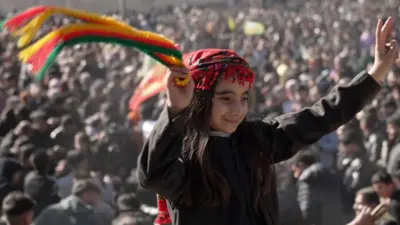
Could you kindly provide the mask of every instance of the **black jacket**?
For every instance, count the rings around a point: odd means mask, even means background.
[[[400,143],[398,144],[397,144],[391,149],[387,167],[387,170],[389,174],[395,174],[396,172],[400,170]]]
[[[356,192],[362,188],[370,186],[371,182],[371,177],[376,170],[375,166],[370,162],[365,152],[360,150],[352,156],[347,158],[339,158],[338,163],[338,170],[339,174],[342,179],[342,197],[346,213],[347,212],[353,212],[352,207],[353,209],[354,200],[356,196]]]
[[[43,209],[52,204],[58,203],[61,199],[58,195],[58,187],[53,179],[45,175],[43,175],[36,171],[31,171],[26,175],[24,182],[24,192],[30,196],[30,197],[36,201],[36,204],[34,210],[34,216],[37,217]]]
[[[15,191],[20,191],[22,187],[19,187],[15,184],[13,184],[13,177],[15,173],[21,172],[22,168],[21,164],[19,163],[17,159],[10,158],[4,157],[0,157],[0,201],[1,203],[4,199],[10,192]]]
[[[297,192],[298,192],[296,183],[297,179],[293,175],[293,173],[291,169],[291,165],[287,161],[275,165],[275,169],[277,182],[277,189],[279,205],[279,213],[280,220],[279,218],[280,225],[306,225],[304,219],[303,215],[298,203],[297,196]]]
[[[340,178],[336,174],[332,173],[321,164],[319,163],[315,163],[304,170],[298,180],[298,194],[297,198],[307,225],[334,225],[345,224],[345,218],[343,212],[341,194],[341,185]]]
[[[173,224],[178,225],[194,225],[199,224],[216,225],[239,224],[260,224],[277,225],[279,213],[275,178],[270,181],[274,189],[266,195],[258,206],[260,214],[256,213],[249,198],[251,194],[254,165],[249,165],[243,154],[255,154],[260,158],[267,156],[275,163],[288,159],[303,147],[310,145],[348,121],[368,103],[372,100],[380,88],[376,81],[364,72],[354,78],[348,85],[335,87],[329,95],[323,98],[312,107],[304,109],[297,113],[287,114],[277,117],[272,121],[246,121],[241,124],[236,132],[229,138],[212,137],[208,143],[214,148],[209,152],[217,155],[213,158],[221,168],[217,168],[226,178],[230,183],[232,196],[227,206],[211,207],[202,207],[194,203],[189,207],[178,203],[187,187],[199,187],[195,192],[197,196],[192,197],[203,196],[205,191],[202,187],[201,170],[198,165],[184,159],[181,153],[185,113],[170,121],[167,110],[163,111],[149,138],[146,142],[138,160],[138,177],[141,185],[166,197],[168,201]],[[262,146],[258,149],[251,149],[251,140],[238,140],[235,134],[243,132],[246,127]],[[219,157],[222,153],[225,157]]]
[[[386,221],[385,225],[388,224],[394,224],[395,221],[398,224],[400,224],[400,190],[396,190],[393,194],[391,198],[391,202],[388,209],[388,212],[391,216],[393,221]]]

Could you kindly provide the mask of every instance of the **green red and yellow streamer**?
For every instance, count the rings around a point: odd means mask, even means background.
[[[47,71],[55,61],[57,57],[64,47],[71,46],[76,44],[93,42],[112,43],[134,48],[149,55],[167,67],[174,66],[184,66],[182,58],[182,53],[174,42],[160,35],[147,31],[137,29],[123,22],[107,16],[90,13],[84,11],[50,6],[38,6],[29,9],[5,21],[0,25],[14,36],[19,38],[18,43],[18,47],[22,49],[19,54],[19,57],[22,62],[31,64],[33,73],[37,74],[37,80],[43,80]],[[77,23],[64,26],[50,32],[42,38],[32,43],[40,30],[47,20],[55,14],[60,14],[73,17],[82,21],[82,23]],[[182,79],[177,79],[175,83],[179,86],[183,86],[188,83],[189,77]]]

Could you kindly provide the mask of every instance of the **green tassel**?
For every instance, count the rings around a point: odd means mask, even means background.
[[[122,45],[128,47],[135,48],[144,53],[152,57],[163,65],[168,66],[165,62],[162,61],[151,52],[161,53],[166,55],[173,56],[182,60],[182,52],[176,50],[172,50],[167,48],[160,47],[125,39],[96,36],[86,36],[84,37],[76,38],[60,44],[56,46],[56,47],[51,53],[45,64],[41,70],[36,78],[37,80],[41,81],[43,80],[48,69],[52,66],[55,61],[57,57],[61,52],[64,47],[72,46],[77,44],[84,43],[89,43],[93,42],[102,43],[114,43]]]
[[[0,32],[3,31],[4,24],[7,22],[7,19],[3,19],[5,20],[0,21]]]

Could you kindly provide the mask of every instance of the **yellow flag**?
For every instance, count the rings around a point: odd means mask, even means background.
[[[265,32],[265,28],[264,24],[260,23],[261,22],[250,21],[246,21],[244,24],[244,31],[245,35],[249,36],[256,35],[260,35],[264,33]]]
[[[236,23],[234,19],[230,16],[228,17],[228,21],[227,21],[229,29],[232,31],[236,28]]]

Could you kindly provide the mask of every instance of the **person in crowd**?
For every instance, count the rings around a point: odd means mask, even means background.
[[[92,170],[94,169],[95,164],[96,160],[95,159],[96,155],[93,152],[90,140],[88,136],[83,132],[79,132],[75,134],[74,139],[74,150],[81,153],[85,155],[89,162],[89,169]]]
[[[381,156],[382,145],[383,141],[383,136],[381,132],[380,133],[380,128],[381,124],[380,123],[377,115],[376,110],[370,109],[364,111],[360,120],[360,127],[363,133],[364,145],[365,149],[367,152],[369,160],[374,163],[378,163]]]
[[[320,150],[319,153],[319,161],[327,168],[335,168],[338,152],[338,148],[339,144],[338,135],[336,132],[333,132],[329,134],[324,136],[318,141],[317,145]]]
[[[30,118],[32,122],[33,134],[33,135],[32,139],[35,145],[39,148],[48,148],[52,146],[52,140],[50,137],[50,127],[48,123],[47,122],[46,112],[43,110],[38,110],[34,111],[30,114]]]
[[[397,105],[395,100],[390,96],[383,100],[382,104],[381,113],[383,118],[387,118],[391,117],[395,112],[396,114],[397,109]]]
[[[95,214],[96,222],[97,225],[110,225],[112,222],[116,214],[115,209],[108,203],[103,200],[104,198],[103,196],[97,203],[93,205],[93,209]],[[95,181],[93,182],[97,185],[98,185]],[[99,186],[100,190],[102,189]]]
[[[389,212],[394,218],[396,222],[400,224],[400,192],[396,187],[391,176],[386,172],[385,171],[381,171],[374,174],[371,179],[372,186],[380,198],[380,201],[389,205]]]
[[[36,203],[34,210],[34,216],[37,217],[43,209],[52,204],[58,203],[61,199],[58,195],[58,187],[54,180],[49,176],[50,168],[51,164],[50,159],[46,151],[42,150],[39,150],[30,157],[34,170],[28,173],[25,178],[24,185],[24,192],[32,198]]]
[[[276,164],[275,163],[275,168],[277,179],[277,186],[279,206],[280,220],[281,225],[301,225],[305,224],[304,219],[302,212],[298,203],[297,196],[298,188],[297,190],[296,180],[291,169],[290,160],[289,160]],[[292,215],[289,217],[284,215]]]
[[[24,121],[19,122],[15,129],[14,128],[13,132],[9,132],[2,140],[0,147],[0,149],[3,153],[4,152],[10,151],[10,149],[14,144],[17,139],[22,136],[30,137],[29,138],[31,141],[33,132],[32,127],[32,123],[26,120],[22,120]]]
[[[72,194],[58,203],[50,206],[45,209],[34,221],[31,225],[45,225],[49,224],[72,225],[76,224],[79,225],[94,225],[99,224],[93,207],[95,205],[100,201],[101,197],[101,191],[99,187],[92,181],[87,179],[85,180],[79,180],[75,182],[73,187]]]
[[[131,220],[134,221],[134,224],[141,225],[152,225],[154,221],[155,218],[150,216],[150,215],[144,213],[141,209],[141,205],[139,201],[137,199],[135,194],[134,193],[131,193],[127,194],[122,194],[117,198],[116,203],[117,207],[118,215],[114,220],[112,224],[115,225],[121,225],[125,224],[127,220]]]
[[[400,170],[400,145],[399,141],[400,135],[400,113],[397,113],[388,118],[387,123],[387,130],[388,138],[386,147],[383,151],[383,157],[387,155],[387,167],[386,167],[389,174],[393,174],[398,171]]]
[[[33,218],[35,203],[29,196],[25,195],[21,192],[15,191],[8,194],[5,198],[2,203],[2,211],[4,218],[5,225],[31,225]]]
[[[365,187],[356,192],[356,196],[354,202],[353,208],[355,212],[356,215],[359,215],[364,207],[368,207],[373,209],[378,206],[380,202],[378,194],[375,191],[372,187]]]
[[[314,143],[323,136],[332,132],[352,118],[375,97],[392,66],[398,54],[397,43],[393,40],[388,50],[386,45],[388,29],[392,26],[392,19],[388,19],[384,26],[380,19],[377,26],[374,66],[368,72],[362,72],[347,85],[338,86],[328,95],[312,106],[295,113],[279,116],[271,121],[247,121],[249,90],[255,79],[254,74],[246,60],[232,50],[210,49],[198,50],[189,55],[188,68],[170,68],[167,83],[167,104],[138,158],[138,175],[140,183],[145,187],[155,191],[165,197],[173,209],[171,212],[173,224],[230,224],[239,221],[245,224],[279,224],[275,175],[270,169],[274,164],[292,157],[297,151]],[[192,79],[186,87],[180,87],[174,84],[174,78],[188,76]]]
[[[344,204],[345,210],[348,214],[349,218],[353,216],[351,211],[356,192],[360,189],[364,187],[370,186],[370,177],[374,174],[375,168],[371,163],[368,158],[364,149],[363,143],[358,134],[349,128],[348,130],[344,131],[344,133],[340,139],[339,150],[340,154],[338,158],[338,171],[342,180],[342,196]]]
[[[0,157],[0,201],[4,201],[2,200],[10,193],[14,191],[22,190],[21,184],[20,180],[21,180],[22,167],[16,158]]]
[[[36,149],[34,145],[32,144],[25,144],[20,147],[17,155],[18,157],[19,162],[20,162],[22,167],[21,174],[21,181],[22,187],[24,182],[25,177],[29,172],[33,170],[33,165],[31,160],[30,159]]]
[[[121,194],[130,193],[136,193],[138,201],[143,205],[145,205],[151,207],[157,207],[156,194],[155,192],[147,189],[140,185],[137,174],[137,170],[135,169],[134,169],[126,180],[126,182],[121,187],[120,192]]]
[[[378,195],[372,187],[366,187],[361,189],[357,192],[356,197],[354,201],[355,203],[353,207],[353,208],[355,212],[356,216],[358,216],[363,213],[362,212],[364,208],[374,209],[380,204],[380,200]],[[391,214],[386,212],[387,213],[383,214],[379,219],[378,217],[376,223],[374,224],[381,225],[395,225],[399,224],[395,221],[395,219]]]
[[[90,154],[91,153],[90,146],[90,141],[88,136],[86,136],[86,134],[82,132],[79,132],[75,134],[74,139],[74,149],[77,151],[82,152],[86,154]]]
[[[104,91],[104,81],[100,80],[95,80],[94,84],[91,86],[90,91],[90,98],[88,98],[88,100],[84,102],[81,108],[81,115],[85,117],[86,118],[93,115],[98,112],[100,111],[101,101],[102,103],[103,98],[105,98],[103,91]]]
[[[89,172],[89,161],[86,154],[82,152],[74,151],[70,151],[67,155],[66,160],[66,164],[64,169],[63,176],[57,179],[56,182],[59,189],[59,196],[62,198],[66,198],[71,194],[73,185],[75,179],[87,178],[90,176]]]
[[[345,219],[343,214],[342,199],[340,194],[341,186],[340,177],[333,173],[327,168],[325,168],[322,164],[317,162],[316,156],[311,153],[299,152],[295,157],[292,167],[294,175],[297,180],[298,191],[297,198],[298,201],[305,220],[305,224],[322,224],[326,225],[333,224],[344,224]]]
[[[59,126],[54,130],[51,132],[50,136],[54,142],[56,144],[68,149],[72,149],[74,146],[73,147],[74,141],[74,136],[77,130],[76,126],[73,121],[71,116],[67,115],[66,115],[61,118],[61,122]]]

